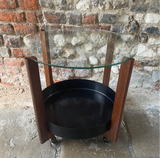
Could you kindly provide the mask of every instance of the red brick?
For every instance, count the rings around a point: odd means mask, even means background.
[[[158,90],[160,89],[160,84],[156,84],[158,85],[155,85],[155,89]]]
[[[71,26],[63,25],[63,29],[70,29],[75,28],[75,26]]]
[[[37,22],[36,12],[27,12],[27,17],[28,21],[33,23],[37,23],[38,21]]]
[[[11,34],[13,31],[12,25],[8,24],[0,24],[0,34]]]
[[[46,30],[50,30],[59,29],[62,27],[59,25],[46,25]]]
[[[42,23],[43,21],[43,14],[40,12],[36,12],[36,15],[38,23]]]
[[[111,26],[109,25],[103,25],[99,26],[99,29],[103,30],[107,30],[110,31]]]
[[[9,75],[16,75],[20,73],[20,67],[16,67],[10,66],[9,65],[8,70]]]
[[[65,14],[60,12],[58,13],[59,12],[47,11],[49,12],[44,12],[44,15],[48,23],[53,23],[57,24],[60,23],[64,23],[62,24],[66,23],[66,18]]]
[[[64,25],[62,26],[64,30],[64,33],[69,33],[73,32],[76,28],[76,26],[68,26]]]
[[[85,24],[96,24],[97,20],[97,14],[84,14],[82,18],[82,23]]]
[[[134,66],[137,67],[138,67],[139,64],[137,60],[134,61]]]
[[[12,54],[12,57],[15,57],[15,58],[24,58],[25,57],[22,53],[26,54],[26,55],[28,54],[28,50],[27,49],[23,49],[23,48],[11,48],[11,54]],[[23,52],[21,53],[21,52]]]
[[[16,2],[15,0],[0,0],[0,9],[4,9],[15,8],[17,7]]]
[[[37,28],[36,25],[32,24],[14,24],[14,29],[17,35],[18,34],[35,34],[37,32]]]
[[[99,29],[99,26],[97,25],[90,25],[88,26],[83,26],[84,28],[91,29]]]
[[[25,13],[23,12],[7,11],[0,11],[0,21],[8,21],[17,22],[21,22],[25,21]]]
[[[19,86],[19,78],[17,77],[2,77],[1,79],[1,83],[5,85],[12,85],[10,86],[17,85],[18,84]]]
[[[33,10],[38,9],[38,4],[37,0],[20,0],[20,5],[21,9],[29,10]]]
[[[35,23],[39,22],[37,23],[43,22],[43,16],[41,12],[27,12],[27,18],[29,22]]]
[[[6,75],[6,67],[4,66],[0,66],[0,75],[3,75],[1,76]]]
[[[7,66],[23,66],[25,63],[24,59],[20,59],[10,58],[5,58],[4,61],[4,65]]]

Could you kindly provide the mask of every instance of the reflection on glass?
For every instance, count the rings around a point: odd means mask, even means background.
[[[42,51],[40,43],[40,38],[34,42],[30,44],[29,48],[30,52],[29,54],[24,54],[22,51],[21,53],[26,56],[37,62],[55,67],[63,68],[84,69],[89,69],[107,67],[120,64],[135,56],[137,51],[138,50],[134,49],[137,44],[137,42],[132,35],[126,35],[113,32],[105,30],[93,29],[88,29],[79,27],[70,28],[58,29],[56,31],[46,30],[46,40],[48,44],[48,49],[50,53],[51,60],[50,64],[43,62]],[[110,33],[116,34],[116,38],[114,42],[114,53],[112,62],[108,65],[105,65],[105,62],[107,46],[108,37]],[[39,59],[36,61],[30,56],[35,56]],[[36,45],[36,51],[34,50]]]

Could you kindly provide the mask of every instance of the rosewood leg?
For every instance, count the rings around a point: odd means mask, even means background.
[[[42,144],[48,140],[49,138],[53,137],[53,135],[47,131],[47,124],[45,115],[45,111],[43,101],[42,91],[41,86],[39,72],[38,63],[28,58],[25,58],[26,65],[27,69],[28,76],[30,84],[30,86],[32,97],[36,119],[38,131],[40,141]],[[35,59],[37,58],[35,57],[31,57]]]
[[[40,30],[41,46],[42,46],[43,62],[49,64],[51,63],[50,58],[49,46],[49,42],[45,40],[49,38],[45,36],[49,36],[48,35],[44,30]],[[45,65],[44,66],[45,73],[46,83],[47,87],[51,85],[52,83],[53,85],[52,72],[51,66]]]
[[[117,35],[112,33],[110,34],[109,34],[107,46],[106,56],[105,61],[105,65],[108,65],[112,64],[114,49],[114,44],[116,36]],[[104,85],[109,86],[110,75],[111,67],[105,67],[104,71],[103,84],[106,84]]]
[[[126,62],[122,63],[121,66],[119,76],[117,88],[114,103],[113,110],[112,114],[110,130],[103,134],[104,136],[108,138],[114,142],[118,141],[117,140],[120,127],[121,121],[122,116],[125,102],[126,97],[129,85],[130,80],[133,67],[134,61],[133,57]]]

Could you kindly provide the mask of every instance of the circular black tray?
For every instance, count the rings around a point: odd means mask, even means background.
[[[112,89],[100,83],[93,81],[81,79],[76,79],[72,80],[68,80],[59,82],[52,85],[43,90],[43,96],[46,114],[47,123],[48,131],[55,135],[66,138],[75,139],[84,139],[94,137],[102,134],[106,132],[110,127],[110,123],[112,112],[115,93]]]

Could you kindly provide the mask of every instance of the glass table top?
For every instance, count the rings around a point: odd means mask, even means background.
[[[24,56],[29,58],[41,64],[49,65],[55,67],[61,68],[82,69],[91,69],[107,67],[118,65],[122,63],[127,61],[135,56],[137,51],[135,48],[138,42],[134,35],[128,35],[100,29],[96,29],[77,27],[69,28],[68,27],[61,29],[57,29],[51,30],[49,29],[45,31],[45,37],[46,41],[47,49],[50,55],[50,59],[49,63],[45,63],[43,60],[42,50],[41,46],[40,35],[38,40],[32,43],[29,48],[31,53],[25,54],[21,52]],[[110,43],[114,43],[114,47],[113,58],[110,49],[113,46],[108,46],[108,40],[110,36],[115,36],[115,40]],[[37,60],[34,59],[33,56],[37,57]],[[36,50],[34,49],[35,47],[39,47]],[[107,60],[106,57],[112,58]]]

